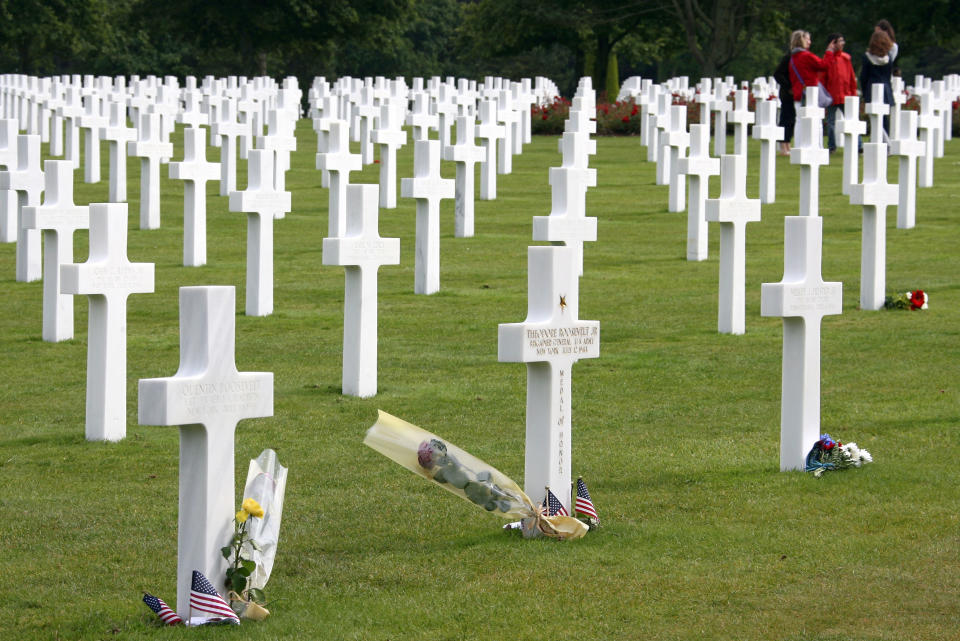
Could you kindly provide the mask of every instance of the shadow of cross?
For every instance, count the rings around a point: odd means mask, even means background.
[[[238,372],[235,363],[235,291],[232,286],[180,288],[180,364],[177,373],[171,377],[139,380],[138,422],[143,425],[179,426],[180,438],[177,591],[177,612],[183,619],[189,616],[189,598],[192,572],[197,569],[220,587],[228,564],[219,550],[230,541],[234,511],[234,442],[237,423],[243,419],[273,416],[273,374],[268,372]]]
[[[578,320],[578,297],[573,293],[575,276],[571,248],[564,246],[529,246],[528,251],[528,309],[526,321],[519,323],[500,324],[498,332],[498,361],[503,362],[523,362],[527,364],[526,438],[524,490],[536,504],[542,501],[545,486],[549,486],[564,506],[570,511],[571,467],[571,369],[576,360],[599,357],[599,321]]]

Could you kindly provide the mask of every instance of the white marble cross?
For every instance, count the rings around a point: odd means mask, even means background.
[[[820,436],[820,334],[822,317],[842,313],[842,282],[824,282],[821,275],[822,253],[822,219],[817,216],[789,216],[784,218],[785,231],[783,280],[778,283],[763,283],[761,289],[761,316],[783,317],[783,339],[780,462],[781,471],[804,470],[806,455]]]
[[[885,278],[886,260],[885,256],[886,222],[886,211],[888,206],[897,205],[899,198],[899,186],[887,183],[887,145],[883,143],[864,143],[863,182],[852,187],[850,197],[851,204],[863,205],[860,289],[860,308],[866,310],[878,310],[883,308],[885,296]]]
[[[716,82],[714,99],[711,103],[711,110],[715,113],[714,126],[714,155],[720,157],[726,153],[727,137],[727,113],[733,109],[728,99],[729,95],[729,87],[724,81]]]
[[[80,131],[79,122],[84,110],[79,90],[76,86],[68,86],[65,95],[63,104],[58,110],[64,121],[64,153],[65,159],[71,160],[75,168],[80,168]]]
[[[397,207],[397,151],[407,143],[407,132],[400,127],[402,119],[398,107],[387,100],[380,108],[379,127],[371,132],[371,142],[380,146],[379,202],[380,208],[393,209]]]
[[[659,117],[661,100],[660,96],[663,90],[661,86],[652,82],[649,86],[646,98],[645,108],[641,111],[641,116],[646,137],[642,142],[647,148],[647,162],[658,162],[659,158],[659,135],[657,125]]]
[[[883,127],[883,117],[888,115],[890,111],[890,107],[884,101],[884,85],[876,83],[871,86],[871,101],[866,104],[864,111],[870,121],[871,142],[876,143],[885,143],[887,135]]]
[[[373,396],[377,393],[377,327],[378,321],[377,302],[378,298],[377,273],[380,265],[395,265],[400,263],[400,241],[396,238],[381,238],[378,229],[378,185],[349,185],[347,192],[347,228],[344,236],[323,239],[323,265],[341,265],[345,267],[344,317],[342,390],[343,394],[363,398]]]
[[[180,366],[174,377],[139,380],[138,422],[143,425],[179,426],[180,437],[177,591],[177,612],[183,619],[190,615],[189,599],[192,572],[197,569],[222,589],[227,563],[220,551],[232,538],[235,509],[235,485],[234,446],[237,423],[244,419],[273,416],[273,374],[269,372],[238,372],[235,362],[235,292],[233,287],[184,287],[180,289]]]
[[[212,128],[212,135],[220,140],[220,165],[221,169],[220,196],[227,196],[236,190],[237,148],[238,137],[244,134],[250,127],[238,122],[235,117],[233,101],[225,99],[220,103],[219,118]]]
[[[475,125],[473,116],[461,116],[456,118],[456,143],[442,148],[443,159],[454,162],[456,166],[455,187],[455,218],[454,233],[455,237],[466,238],[474,236],[474,203],[475,181],[475,165],[484,159],[484,149],[475,145],[474,138]]]
[[[583,243],[597,241],[597,218],[586,216],[586,194],[589,187],[595,187],[597,183],[597,169],[586,167],[586,160],[589,149],[595,149],[595,142],[578,133],[566,132],[561,138],[563,153],[563,166],[548,169],[552,196],[552,208],[549,216],[534,216],[533,221],[533,240],[560,243],[570,247],[575,273],[578,277],[583,274]],[[577,281],[573,283],[576,292]]]
[[[740,334],[745,333],[745,232],[747,223],[761,220],[761,202],[757,199],[750,199],[746,195],[747,156],[732,154],[721,156],[721,193],[719,199],[706,199],[705,208],[706,221],[721,223],[718,322],[719,333]]]
[[[136,129],[127,126],[126,104],[115,102],[109,102],[110,116],[107,124],[99,129],[99,138],[108,142],[109,166],[109,177],[108,198],[109,202],[125,202],[127,198],[127,153],[128,143],[137,139]]]
[[[176,121],[188,127],[194,127],[209,126],[209,115],[201,110],[200,99],[200,94],[194,90],[188,90],[184,92],[184,108],[176,115]]]
[[[329,136],[330,124],[339,119],[339,102],[335,96],[329,96],[322,99],[321,103],[322,107],[319,116],[313,120],[313,127],[317,135],[317,154],[326,153],[329,149],[329,145],[328,140]],[[330,185],[330,176],[328,171],[322,170],[321,186],[328,189]]]
[[[295,134],[295,122],[291,118],[288,111],[281,109],[271,109],[268,114],[267,121],[267,135],[255,135],[256,148],[266,150],[274,155],[274,168],[273,183],[277,191],[285,191],[285,176],[290,167],[290,154],[297,149],[297,142]],[[283,217],[282,212],[279,217]]]
[[[654,136],[658,147],[655,184],[663,186],[669,185],[672,170],[666,132],[671,129],[671,122],[673,115],[671,108],[672,102],[672,94],[668,91],[659,95],[658,110],[656,124],[656,128],[652,135]]]
[[[345,204],[346,200],[346,188],[349,183],[349,172],[362,170],[361,155],[350,153],[349,126],[343,119],[330,122],[327,137],[327,151],[316,155],[316,169],[329,172],[330,180],[328,207],[328,236],[333,237],[343,236],[346,226]]]
[[[920,102],[921,106],[918,120],[919,140],[924,144],[924,152],[919,161],[918,186],[926,188],[933,186],[934,162],[936,147],[936,138],[941,126],[940,118],[933,111],[934,96],[929,91],[920,95]]]
[[[519,323],[500,324],[498,330],[498,360],[502,362],[522,362],[527,364],[526,434],[524,488],[535,504],[542,499],[545,486],[549,486],[567,509],[571,512],[571,436],[572,432],[571,377],[573,364],[580,359],[599,357],[599,321],[578,320],[578,297],[572,293],[577,277],[572,268],[571,249],[563,246],[530,246],[528,250],[528,308],[526,321]]]
[[[504,139],[498,150],[497,174],[508,175],[512,173],[512,161],[515,151],[514,147],[516,137],[519,132],[520,117],[514,108],[512,98],[508,90],[501,90],[498,95],[497,106],[497,120],[504,125]],[[575,112],[571,109],[571,119]]]
[[[749,91],[741,89],[735,92],[734,107],[730,112],[727,118],[729,122],[733,123],[734,154],[739,155],[747,155],[748,134],[747,127],[755,122],[755,114],[749,111]]]
[[[902,107],[906,100],[906,96],[904,92],[904,82],[901,76],[891,76],[891,87],[892,105],[890,105],[889,132],[889,136],[891,143],[900,137],[899,126]]]
[[[128,142],[128,154],[141,158],[140,181],[140,229],[156,229],[160,228],[160,164],[163,158],[173,156],[173,143],[164,141],[160,133],[160,115],[153,113],[142,113],[139,131],[139,140]]]
[[[361,158],[363,165],[373,164],[375,158],[373,141],[370,134],[376,127],[376,121],[380,115],[380,109],[374,100],[372,87],[365,87],[362,92],[355,116],[359,121]]]
[[[859,165],[858,161],[859,155],[860,137],[866,133],[866,123],[860,120],[859,113],[859,96],[846,96],[844,104],[844,109],[835,123],[836,134],[842,137],[843,153],[842,180],[842,194],[849,195],[851,186],[858,183]]]
[[[86,263],[61,265],[61,290],[64,294],[88,296],[88,334],[85,435],[88,440],[118,441],[126,436],[126,390],[127,300],[130,294],[154,292],[154,263],[131,263],[127,257],[127,203],[91,204],[89,214],[90,253]]]
[[[694,100],[700,105],[700,118],[699,123],[709,126],[710,122],[711,105],[714,99],[712,84],[712,79],[703,77],[697,85],[698,91]]]
[[[21,282],[31,282],[42,279],[40,231],[33,229],[27,229],[22,226],[22,211],[25,206],[39,205],[44,187],[44,175],[40,163],[41,155],[39,135],[18,135],[16,139],[17,151],[17,159],[16,166],[0,173],[0,190],[13,191],[17,192],[17,201],[15,218],[17,234],[16,257],[16,281]]]
[[[415,284],[414,290],[415,294],[433,294],[440,289],[440,200],[455,198],[455,185],[453,180],[442,178],[440,172],[440,140],[422,140],[415,142],[414,155],[414,177],[401,179],[401,196],[416,199]]]
[[[760,203],[765,204],[774,203],[776,194],[776,166],[775,143],[783,138],[785,132],[783,127],[777,126],[777,103],[773,100],[761,100],[757,102],[758,122],[752,129],[752,137],[760,142],[760,158],[759,187]]]
[[[709,193],[709,177],[720,174],[720,160],[709,155],[710,128],[709,123],[690,125],[690,154],[678,161],[678,169],[687,176],[688,188],[687,261],[705,261],[708,256],[708,227],[705,215],[705,202]]]
[[[42,339],[48,342],[57,342],[72,339],[74,335],[74,310],[72,294],[61,293],[60,265],[73,262],[73,236],[75,231],[89,228],[89,207],[74,205],[73,167],[70,161],[46,160],[44,166],[45,187],[43,205],[27,206],[23,207],[21,224],[24,228],[41,232],[43,240],[43,314]]]
[[[686,187],[685,174],[679,170],[679,161],[685,156],[690,143],[690,135],[687,131],[686,122],[686,107],[681,105],[669,107],[672,112],[669,124],[669,129],[663,134],[669,159],[669,173],[668,212],[680,212],[686,209],[685,197]]]
[[[206,161],[206,128],[189,126],[183,129],[184,145],[184,161],[170,163],[168,169],[170,178],[184,181],[184,233],[183,262],[184,266],[201,266],[206,264],[206,206],[207,202],[206,183],[221,178],[220,164]]]
[[[17,233],[18,197],[15,189],[0,189],[0,242],[7,243],[16,241]],[[18,145],[17,141],[18,131],[18,120],[12,119],[0,119],[0,166],[9,171],[16,169],[18,162]]]
[[[491,200],[496,199],[497,187],[497,173],[496,169],[498,140],[504,140],[506,128],[498,123],[496,100],[484,100],[480,103],[479,114],[479,122],[476,126],[476,136],[480,141],[480,145],[484,152],[484,157],[481,163],[480,178],[480,200]]]
[[[822,147],[821,120],[809,117],[800,117],[797,121],[797,143],[791,150],[790,163],[801,165],[801,180],[799,196],[799,205],[800,215],[807,216],[818,216],[819,204],[819,166],[829,164],[829,151]]]
[[[903,109],[900,114],[900,122],[898,126],[898,138],[892,141],[890,145],[890,155],[899,156],[898,177],[899,194],[897,216],[897,228],[908,229],[915,227],[916,211],[917,159],[925,152],[925,144],[917,138],[917,112]]]
[[[426,93],[420,92],[415,94],[413,108],[411,112],[407,114],[406,120],[406,124],[412,128],[414,142],[429,139],[429,129],[438,129],[438,116],[429,113],[429,99]]]
[[[100,98],[96,93],[92,93],[83,98],[84,112],[79,118],[79,128],[83,134],[84,144],[84,182],[89,183],[100,183],[100,129],[109,124],[109,117],[103,117],[100,113]]]
[[[246,300],[245,311],[248,316],[266,316],[273,312],[273,220],[291,209],[291,193],[286,191],[280,192],[274,187],[273,172],[274,154],[266,150],[249,150],[248,155],[248,188],[243,191],[232,191],[229,196],[229,211],[247,212]]]

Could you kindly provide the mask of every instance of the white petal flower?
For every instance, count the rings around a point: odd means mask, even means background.
[[[865,463],[869,463],[873,461],[872,455],[865,449],[859,450],[860,460]]]
[[[929,298],[927,293],[925,291],[924,293],[924,302],[922,306],[921,305],[921,309],[928,309],[928,302]]]

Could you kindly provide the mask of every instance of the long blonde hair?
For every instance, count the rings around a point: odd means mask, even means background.
[[[790,49],[803,48],[803,40],[804,36],[808,35],[808,32],[801,30],[797,30],[792,32],[790,40]]]

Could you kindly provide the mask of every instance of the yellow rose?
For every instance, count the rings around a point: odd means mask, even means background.
[[[264,511],[257,501],[252,498],[246,498],[242,504],[242,509],[254,517],[261,518],[264,516]]]
[[[238,523],[243,523],[248,519],[249,513],[245,510],[241,509],[241,510],[237,512],[235,518]]]

